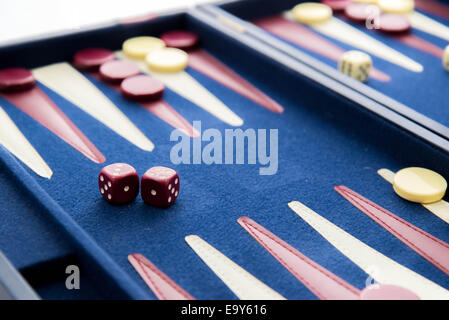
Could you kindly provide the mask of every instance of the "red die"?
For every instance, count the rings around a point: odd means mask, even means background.
[[[176,171],[170,168],[157,166],[150,169],[144,174],[141,180],[141,196],[145,203],[159,207],[167,207],[174,203],[179,194],[180,182],[179,177]]]
[[[99,174],[98,181],[100,192],[105,200],[110,203],[117,204],[124,204],[133,201],[139,193],[139,178],[135,169],[130,165],[123,163],[116,163],[104,167]]]

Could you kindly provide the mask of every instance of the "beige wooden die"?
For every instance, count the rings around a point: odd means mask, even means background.
[[[348,51],[343,54],[339,62],[339,70],[345,74],[351,77],[360,81],[365,82],[369,75],[370,71],[372,67],[372,61],[371,57],[367,54],[361,51],[351,50],[353,51]]]

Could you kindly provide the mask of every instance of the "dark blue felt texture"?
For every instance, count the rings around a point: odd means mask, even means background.
[[[71,247],[64,242],[60,240],[63,236],[54,223],[49,223],[47,213],[41,208],[34,206],[32,201],[28,201],[28,197],[17,181],[11,178],[7,171],[6,164],[2,162],[0,164],[0,183],[2,187],[1,195],[2,203],[0,207],[0,247],[9,258],[16,268],[22,268],[36,264],[43,261],[51,260],[57,257],[71,253]]]
[[[31,197],[12,191],[0,198],[6,208],[8,197],[33,207],[38,199],[59,228],[70,238],[85,268],[92,267],[89,277],[94,278],[96,289],[109,287],[114,280],[122,297],[141,298],[155,298],[127,261],[127,254],[138,252],[146,256],[195,297],[201,299],[236,299],[234,295],[206,266],[183,241],[186,235],[197,234],[288,299],[316,299],[313,295],[249,236],[235,221],[244,214],[260,223],[299,250],[360,289],[364,286],[367,275],[328,243],[287,207],[288,201],[299,200],[342,228],[383,253],[449,289],[448,277],[384,230],[333,191],[334,185],[343,184],[447,242],[449,238],[449,226],[418,205],[403,201],[395,195],[390,185],[376,174],[377,169],[385,167],[394,170],[409,166],[424,166],[449,177],[449,157],[437,149],[342,98],[317,86],[230,38],[224,37],[195,19],[187,17],[185,27],[201,34],[203,47],[284,106],[286,111],[282,115],[273,114],[193,70],[186,70],[246,121],[242,128],[279,129],[279,172],[272,176],[258,176],[258,165],[172,165],[168,156],[174,143],[169,142],[170,127],[136,104],[126,101],[116,92],[101,83],[91,79],[155,144],[155,150],[150,153],[138,149],[49,89],[40,86],[106,156],[107,163],[126,162],[134,166],[141,176],[150,166],[164,165],[177,169],[181,180],[180,196],[174,205],[167,209],[158,209],[145,205],[140,198],[126,206],[111,206],[102,199],[98,191],[97,176],[102,166],[90,161],[19,110],[1,98],[0,103],[55,172],[51,180],[41,179],[30,171],[16,187],[25,190],[33,178],[42,189]],[[168,89],[163,98],[189,121],[201,120],[203,128],[216,128],[222,132],[229,127]],[[180,27],[170,24],[170,20],[148,22],[143,29],[127,33],[129,37],[142,34],[159,35],[162,31]],[[3,155],[2,160],[15,173],[3,177],[5,181],[21,179],[19,165]],[[21,244],[14,242],[5,242],[6,252],[12,252],[14,261],[22,260],[21,251],[14,255],[14,249]],[[48,297],[54,297],[59,290],[50,283],[42,288]],[[51,240],[42,250],[57,253]],[[82,36],[71,47],[81,46]],[[110,48],[117,49],[119,45],[111,40]],[[117,32],[117,38],[124,37],[124,32]],[[5,221],[12,230],[16,227]]]

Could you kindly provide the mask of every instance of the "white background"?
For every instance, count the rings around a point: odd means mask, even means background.
[[[118,19],[144,15],[145,13],[167,11],[179,8],[186,8],[193,5],[208,2],[213,2],[213,0],[69,0],[0,0],[0,44],[4,44],[35,36],[94,25]]]

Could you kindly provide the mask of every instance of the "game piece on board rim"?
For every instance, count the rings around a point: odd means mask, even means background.
[[[29,70],[21,68],[10,68],[6,69],[0,70],[0,91],[5,92],[17,92],[27,90],[31,88],[35,85],[35,79],[33,75]]]
[[[167,47],[171,47],[180,49],[185,50],[189,50],[194,48],[198,45],[199,37],[194,33],[189,31],[183,30],[173,30],[175,31],[164,32],[160,37],[165,43]]]
[[[151,51],[165,47],[165,43],[161,39],[154,37],[144,36],[140,36],[142,37],[137,37],[131,38],[125,41],[122,46],[123,51],[128,57],[136,59],[144,59]]]
[[[183,70],[187,67],[188,61],[188,54],[180,49],[174,48],[163,48],[150,52],[146,57],[146,62],[149,68],[157,72],[164,72],[171,73],[178,72]]]
[[[105,81],[115,83],[119,83],[129,77],[135,76],[140,74],[140,70],[138,66],[134,63],[130,61],[122,60],[116,60],[110,61],[105,63],[100,66],[99,72],[101,76]]]
[[[74,55],[73,60],[74,65],[79,69],[84,70],[92,70],[92,71],[96,70],[103,64],[107,62],[115,59],[112,51],[106,49],[98,48],[88,48],[79,51]]]
[[[134,200],[137,196],[139,192],[139,177],[135,169],[130,165],[123,163],[116,163],[104,167],[100,172],[98,178],[98,184],[101,195],[108,203],[115,204],[125,204]]]
[[[164,84],[159,80],[153,77],[145,75],[138,75],[136,76],[130,77],[122,81],[121,86],[120,86],[122,94],[127,98],[131,100],[136,100],[140,101],[149,100],[156,100],[160,99],[163,95],[164,89]]]
[[[324,4],[320,3],[305,2],[297,5],[292,9],[292,13],[295,20],[302,23],[307,24],[316,24],[325,22],[332,18],[332,9],[328,6]]]

